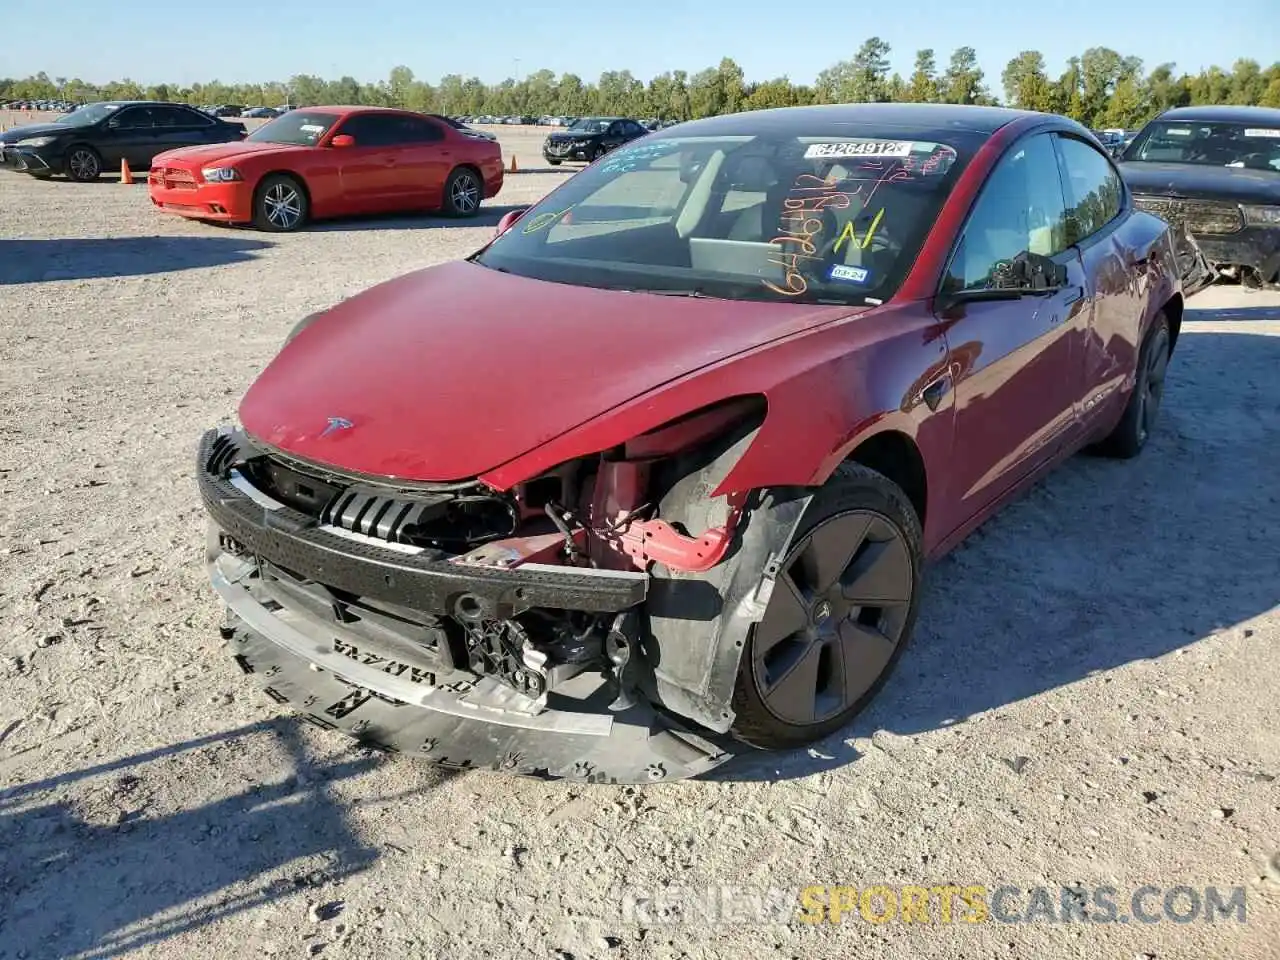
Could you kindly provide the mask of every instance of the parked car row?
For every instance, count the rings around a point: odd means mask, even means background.
[[[126,161],[133,168],[150,170],[152,197],[159,209],[203,220],[252,223],[269,230],[297,230],[310,219],[386,209],[435,208],[460,216],[474,215],[482,199],[496,195],[502,183],[502,151],[493,134],[470,128],[467,123],[493,120],[368,107],[293,108],[246,136],[243,123],[216,116],[185,104],[142,101],[115,101],[87,105],[46,123],[18,127],[0,135],[0,165],[45,178],[59,174],[85,182]],[[1093,131],[1094,142],[1114,157],[1139,206],[1178,225],[1188,240],[1180,250],[1189,263],[1205,258],[1217,273],[1253,285],[1280,283],[1280,110],[1258,107],[1188,107],[1169,110],[1137,132],[1126,147],[1122,130]],[[581,117],[545,138],[541,154],[553,167],[568,161],[591,163],[652,133],[636,118]]]

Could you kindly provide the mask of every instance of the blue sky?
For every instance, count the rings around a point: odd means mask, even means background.
[[[732,55],[752,81],[787,74],[795,82],[810,82],[822,68],[852,55],[867,36],[879,35],[892,45],[893,68],[908,74],[916,48],[935,47],[941,66],[956,46],[974,46],[994,91],[1005,63],[1023,49],[1040,49],[1055,77],[1068,57],[1098,44],[1144,58],[1148,67],[1167,60],[1190,72],[1215,63],[1227,68],[1238,57],[1252,57],[1266,65],[1280,56],[1276,0],[1234,0],[1217,8],[1200,0],[1163,0],[1157,5],[1106,0],[1074,0],[1061,6],[991,0],[924,0],[868,5],[831,3],[803,5],[766,0],[646,0],[636,3],[582,0],[489,0],[479,3],[432,0],[223,0],[202,4],[123,5],[95,0],[0,0],[0,76],[24,76],[40,71],[97,82],[128,77],[139,82],[266,81],[306,72],[329,78],[348,74],[363,82],[382,79],[401,62],[430,83],[447,73],[474,75],[489,83],[544,67],[593,79],[603,70],[628,68],[643,81],[667,69],[697,70]]]

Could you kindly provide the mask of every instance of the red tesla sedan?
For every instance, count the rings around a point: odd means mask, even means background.
[[[373,107],[315,107],[291,111],[263,125],[240,142],[171,150],[153,159],[148,181],[152,202],[159,210],[201,220],[248,223],[268,231],[293,231],[314,219],[415,210],[440,210],[451,216],[468,217],[477,214],[482,200],[498,195],[504,181],[501,148],[496,142],[417,113]]]
[[[213,584],[230,609],[224,634],[239,665],[319,724],[453,767],[484,766],[542,776],[639,783],[698,774],[724,761],[739,742],[770,749],[805,745],[842,729],[880,689],[913,633],[926,561],[938,557],[1057,464],[1088,444],[1124,459],[1140,453],[1153,432],[1188,295],[1167,222],[1136,209],[1110,157],[1088,130],[1060,116],[974,106],[865,104],[750,112],[687,123],[624,146],[583,170],[521,215],[507,214],[495,239],[471,257],[393,279],[301,321],[241,401],[238,425],[204,434],[196,474],[211,522],[207,556]]]

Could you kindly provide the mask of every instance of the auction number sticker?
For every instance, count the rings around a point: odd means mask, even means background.
[[[893,157],[902,158],[910,155],[912,148],[912,142],[896,141],[862,140],[810,144],[804,155],[805,159],[859,157]]]
[[[1247,128],[1244,132],[1245,136],[1249,137],[1280,138],[1280,129],[1254,128]]]

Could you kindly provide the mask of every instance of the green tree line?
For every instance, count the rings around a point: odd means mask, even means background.
[[[143,85],[128,78],[99,86],[43,73],[23,79],[0,79],[0,99],[68,99],[74,101],[147,98],[206,104],[280,105],[359,104],[392,106],[457,115],[565,115],[612,114],[682,120],[753,109],[811,104],[879,101],[996,104],[1065,114],[1093,127],[1135,127],[1169,107],[1192,104],[1249,104],[1280,107],[1280,61],[1264,68],[1255,60],[1239,59],[1228,69],[1215,66],[1194,74],[1177,71],[1174,63],[1161,63],[1147,71],[1142,60],[1105,47],[1093,47],[1070,59],[1063,73],[1051,77],[1040,51],[1021,51],[1003,70],[997,92],[979,66],[975,49],[964,45],[953,51],[943,67],[931,48],[917,51],[912,72],[906,77],[889,69],[890,45],[877,36],[865,41],[853,57],[824,69],[812,84],[794,84],[787,76],[748,82],[740,66],[728,57],[700,72],[668,71],[644,82],[627,70],[603,72],[594,83],[574,74],[541,70],[494,84],[456,74],[445,75],[434,84],[419,79],[408,66],[396,66],[385,81],[365,84],[349,76],[329,80],[309,74],[261,84]]]

